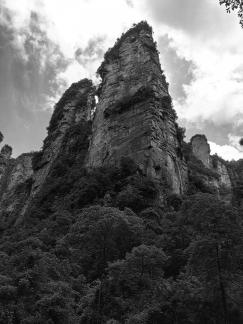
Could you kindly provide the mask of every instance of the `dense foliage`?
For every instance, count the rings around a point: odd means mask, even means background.
[[[163,205],[159,203],[157,186],[152,180],[141,175],[135,163],[126,157],[122,159],[119,168],[106,168],[87,170],[80,167],[89,131],[88,123],[85,127],[72,128],[66,138],[68,150],[62,152],[50,175],[45,188],[32,210],[23,224],[2,233],[0,241],[0,323],[6,324],[21,323],[95,324],[108,323],[161,323],[200,324],[243,323],[242,304],[243,297],[242,285],[243,281],[242,268],[242,216],[239,209],[226,205],[211,194],[198,192],[189,196],[169,195]]]

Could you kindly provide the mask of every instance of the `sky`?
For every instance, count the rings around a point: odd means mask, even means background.
[[[219,6],[219,0],[42,0],[0,0],[0,130],[5,136],[3,144],[7,143],[13,147],[14,156],[41,148],[53,109],[54,103],[57,102],[64,90],[74,82],[86,77],[90,78],[97,82],[96,71],[102,61],[105,51],[112,46],[118,37],[135,23],[145,19],[153,27],[155,40],[157,41],[161,64],[170,85],[169,89],[179,118],[179,124],[186,128],[187,141],[195,134],[205,134],[210,144],[212,154],[216,153],[227,160],[243,158],[243,147],[239,145],[239,140],[243,135],[243,31],[235,14],[227,14],[224,7]]]

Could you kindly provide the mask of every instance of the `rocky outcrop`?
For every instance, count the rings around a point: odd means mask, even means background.
[[[104,61],[98,70],[102,80],[98,92],[99,98],[93,123],[92,135],[87,163],[87,167],[95,167],[107,165],[118,165],[122,157],[130,157],[138,164],[141,172],[151,177],[174,192],[181,193],[186,189],[187,171],[180,149],[179,129],[175,121],[176,115],[172,107],[167,83],[161,69],[156,45],[153,40],[151,27],[147,23],[142,22],[131,29],[118,40],[114,47],[106,53]]]
[[[191,138],[192,153],[196,156],[195,157],[202,161],[202,162],[206,167],[210,167],[210,146],[207,141],[207,139],[205,135],[201,135],[197,134]]]
[[[40,189],[50,171],[53,164],[54,163],[63,147],[65,136],[69,129],[81,121],[86,121],[90,120],[95,106],[94,87],[91,80],[85,79],[73,84],[72,84],[70,88],[66,91],[61,99],[56,105],[48,130],[48,135],[44,142],[43,150],[37,154],[33,160],[35,172],[33,178],[33,183],[31,195],[35,196]]]
[[[23,154],[15,159],[10,159],[9,154],[8,155],[8,163],[0,182],[0,228],[3,229],[11,225],[15,222],[29,197],[31,187],[32,183],[32,174],[33,176],[32,162],[33,152],[28,154]]]
[[[50,123],[48,130],[48,135],[44,142],[43,148],[40,152],[36,152],[22,155],[16,159],[10,159],[10,150],[4,147],[0,155],[0,177],[2,176],[0,187],[1,196],[0,205],[0,227],[5,228],[11,224],[17,224],[21,222],[24,216],[28,211],[40,191],[44,190],[44,186],[53,166],[63,152],[71,147],[73,139],[69,137],[70,129],[85,126],[85,132],[87,132],[85,123],[88,123],[92,116],[95,103],[94,91],[95,89],[91,80],[85,79],[71,85],[71,86],[56,105]],[[75,138],[75,131],[72,136]]]
[[[191,138],[190,142],[192,153],[198,160],[202,162],[203,167],[197,169],[197,171],[202,180],[206,184],[204,185],[212,189],[212,192],[216,192],[220,197],[229,202],[231,201],[232,197],[232,182],[230,176],[230,172],[228,168],[228,164],[222,159],[216,155],[210,156],[210,145],[208,144],[206,136],[198,134]]]
[[[23,209],[29,196],[32,182],[32,177],[33,173],[32,162],[33,153],[22,154],[17,159],[11,158],[12,152],[12,148],[8,145],[4,145],[1,150],[0,155],[0,229],[4,229],[13,224],[14,224],[20,213]]]
[[[70,131],[76,127],[84,127],[86,133],[86,124],[91,120],[95,104],[94,87],[91,80],[84,79],[76,83],[72,84],[70,88],[66,91],[60,100],[56,105],[48,129],[48,135],[44,142],[42,150],[40,152],[36,152],[33,157],[32,162],[34,172],[32,178],[32,183],[30,193],[26,203],[20,213],[17,224],[21,222],[24,215],[28,213],[33,204],[37,203],[38,199],[38,194],[44,191],[45,184],[51,172],[53,167],[58,160],[61,154],[72,145],[72,140],[69,135]],[[75,138],[75,131],[73,136]]]

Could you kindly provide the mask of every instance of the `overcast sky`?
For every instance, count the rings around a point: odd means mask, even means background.
[[[65,87],[87,76],[97,82],[95,73],[106,50],[111,47],[117,38],[135,22],[146,19],[154,30],[154,36],[158,44],[162,68],[166,73],[175,108],[179,117],[179,124],[187,128],[187,140],[196,133],[205,134],[210,142],[212,154],[216,152],[227,160],[243,158],[243,149],[239,144],[239,140],[243,135],[243,31],[240,27],[237,16],[233,14],[227,14],[224,7],[220,7],[217,0],[66,0],[0,0],[0,129],[5,137],[4,142],[13,146],[15,156],[21,153],[40,149],[52,111],[54,102],[58,100]]]

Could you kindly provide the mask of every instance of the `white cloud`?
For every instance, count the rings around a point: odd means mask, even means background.
[[[211,142],[209,141],[211,152],[211,154],[217,154],[224,159],[229,161],[234,160],[243,159],[243,152],[239,152],[235,147],[228,145],[222,145],[222,146],[215,144],[217,143]]]
[[[14,13],[12,17],[15,28],[19,30],[27,27],[29,23],[31,11],[36,11],[42,19],[42,26],[45,30],[49,39],[56,43],[60,48],[66,59],[68,59],[71,65],[63,75],[68,83],[75,82],[84,77],[95,77],[95,73],[100,63],[100,59],[94,60],[85,68],[79,67],[74,59],[74,52],[79,48],[85,48],[91,39],[103,38],[103,51],[107,50],[123,32],[129,28],[134,22],[138,22],[142,17],[124,0],[64,0],[17,0],[2,0],[6,7]],[[20,39],[19,46],[23,44]],[[80,70],[75,72],[75,69]]]

